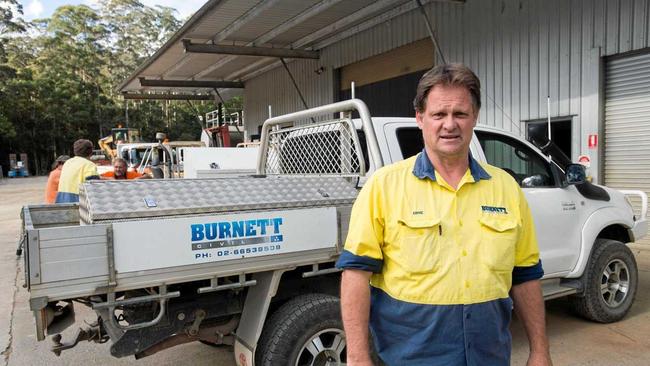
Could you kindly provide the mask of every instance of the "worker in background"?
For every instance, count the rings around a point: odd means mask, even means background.
[[[90,159],[93,152],[93,143],[85,139],[79,139],[74,142],[73,147],[74,157],[66,161],[62,169],[56,197],[56,203],[62,203],[79,202],[79,188],[81,184],[90,179],[99,179],[97,167]]]
[[[513,306],[526,331],[530,347],[528,366],[551,366],[551,361],[545,327],[544,303],[539,279],[543,274],[532,215],[521,188],[507,172],[474,159],[470,153],[470,145],[480,109],[480,81],[466,65],[446,64],[434,67],[420,79],[414,104],[417,124],[422,131],[425,148],[416,156],[380,169],[365,183],[354,204],[344,249],[336,265],[343,270],[341,288],[342,317],[347,341],[347,365],[371,365],[368,337],[369,326],[377,353],[386,365],[467,365],[506,366],[510,364],[511,346],[510,322]]]
[[[52,166],[52,170],[49,174],[46,186],[45,195],[45,203],[50,204],[54,204],[55,202],[62,168],[65,162],[69,159],[69,155],[61,155],[57,157]]]
[[[101,176],[102,179],[113,180],[139,179],[146,179],[151,178],[145,174],[141,174],[135,171],[129,171],[127,163],[125,159],[118,157],[113,160],[113,166],[114,170],[103,173]]]

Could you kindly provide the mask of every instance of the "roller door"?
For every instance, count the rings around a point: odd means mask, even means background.
[[[611,187],[621,189],[640,189],[650,195],[650,51],[646,53],[611,59],[606,63],[605,86],[604,168],[605,184]],[[645,238],[642,244],[650,244],[650,238]],[[639,200],[635,200],[634,205],[639,207]]]

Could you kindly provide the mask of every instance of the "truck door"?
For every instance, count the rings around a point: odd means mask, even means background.
[[[574,186],[562,187],[559,174],[554,174],[551,164],[539,153],[525,143],[516,139],[499,133],[475,130],[476,135],[482,148],[487,162],[508,172],[521,186],[529,203],[534,219],[541,256],[546,276],[569,272],[574,266],[578,259],[581,243],[581,230],[584,219],[584,210],[581,197]]]

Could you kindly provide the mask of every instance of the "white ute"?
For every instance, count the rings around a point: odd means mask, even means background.
[[[83,184],[79,204],[27,206],[22,211],[25,278],[35,319],[37,340],[54,333],[52,349],[57,355],[81,341],[110,342],[112,356],[141,358],[176,345],[197,340],[211,344],[234,345],[237,365],[276,365],[345,364],[345,345],[338,300],[339,272],[334,266],[346,236],[351,205],[368,175],[381,166],[417,154],[422,148],[421,135],[413,118],[371,118],[363,101],[354,99],[270,119],[264,122],[256,175],[213,179],[100,181]],[[598,322],[614,322],[626,315],[634,300],[638,284],[637,264],[627,245],[646,235],[647,196],[641,191],[619,191],[585,182],[584,169],[560,155],[549,141],[536,141],[542,150],[517,136],[493,128],[477,126],[470,150],[475,158],[505,169],[522,186],[533,212],[545,275],[542,283],[546,299],[568,295],[577,314]],[[73,323],[73,303],[90,307],[98,314],[97,322],[86,325],[65,342],[58,333]],[[295,122],[340,116],[332,120],[294,127]],[[636,214],[628,198],[641,205]],[[361,119],[350,119],[355,109]]]

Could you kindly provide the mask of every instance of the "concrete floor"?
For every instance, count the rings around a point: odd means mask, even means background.
[[[23,273],[22,258],[16,259],[15,252],[20,226],[19,212],[23,205],[41,203],[46,180],[44,176],[34,178],[0,179],[0,294],[0,347],[5,365],[77,365],[86,364],[121,365],[135,363],[134,358],[116,359],[111,357],[108,344],[99,345],[85,342],[57,357],[49,351],[50,341],[36,342],[33,318],[28,306],[28,292],[23,287]],[[555,365],[603,365],[650,365],[650,246],[637,245],[632,247],[638,260],[640,281],[636,301],[631,311],[623,321],[613,324],[596,324],[576,317],[568,312],[565,300],[560,299],[547,302],[548,331]],[[198,343],[192,343],[169,349],[152,356],[137,361],[137,365],[174,365],[181,364],[234,366],[232,352],[228,349],[211,347]],[[525,365],[528,351],[527,341],[520,324],[515,320],[512,326],[513,336],[512,365]],[[92,313],[77,306],[77,319],[87,318],[92,321]],[[63,336],[69,335],[74,329],[67,329]]]

